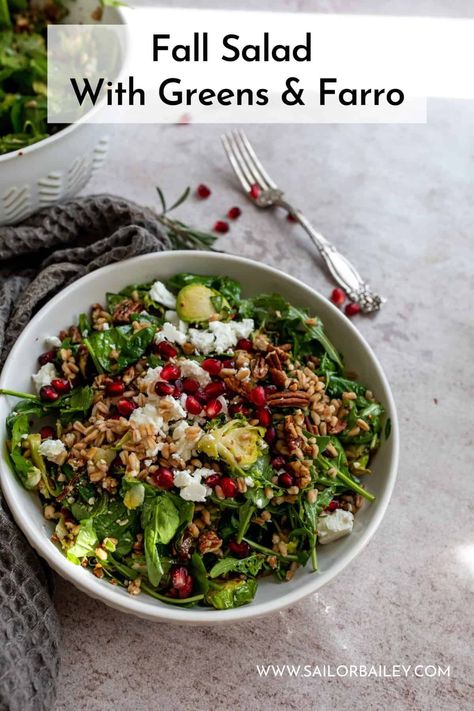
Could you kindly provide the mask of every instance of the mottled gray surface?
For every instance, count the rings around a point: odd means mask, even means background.
[[[57,709],[104,711],[112,708],[137,711],[202,708],[331,710],[368,709],[456,711],[473,706],[469,620],[474,562],[474,542],[468,520],[472,497],[472,357],[471,280],[474,213],[473,137],[474,105],[466,102],[432,101],[428,126],[368,126],[248,127],[248,133],[278,181],[303,205],[311,219],[339,244],[389,300],[375,319],[358,319],[357,324],[374,348],[389,377],[398,404],[402,438],[399,480],[389,509],[375,537],[355,563],[320,592],[288,610],[265,619],[221,629],[165,626],[130,618],[89,599],[64,582],[58,580],[57,603],[63,626],[63,666]],[[116,193],[152,205],[157,183],[172,197],[188,184],[207,183],[214,189],[212,201],[191,201],[179,213],[204,229],[234,204],[243,205],[244,213],[221,244],[225,249],[278,266],[327,294],[331,287],[304,235],[278,215],[258,213],[240,197],[219,146],[219,127],[138,127],[118,128],[110,162],[87,189]],[[255,665],[273,662],[296,664],[450,664],[451,678],[368,679],[258,678]],[[472,15],[471,2],[294,2],[251,3],[247,5],[347,11],[379,10],[389,13]]]

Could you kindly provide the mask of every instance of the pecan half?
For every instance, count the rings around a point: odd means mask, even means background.
[[[140,313],[143,309],[143,304],[139,302],[135,302],[130,299],[125,299],[117,305],[114,310],[112,316],[113,320],[117,322],[124,323],[129,323],[131,315],[135,313]]]
[[[220,549],[222,545],[222,541],[217,535],[214,531],[209,531],[202,533],[199,537],[198,545],[201,553],[202,554],[210,552],[216,552]]]
[[[278,387],[283,388],[285,387],[287,381],[287,377],[284,371],[276,368],[270,368],[270,376],[272,383]]]
[[[233,393],[246,397],[248,394],[248,385],[237,378],[233,375],[222,378],[228,390]]]
[[[252,361],[251,366],[251,371],[252,375],[255,380],[263,380],[267,376],[269,368],[265,358],[261,356],[259,356]]]
[[[308,406],[311,397],[305,391],[288,391],[273,393],[267,396],[267,403],[270,408],[300,407],[304,408]]]

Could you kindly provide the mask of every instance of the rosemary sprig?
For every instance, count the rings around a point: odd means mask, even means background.
[[[158,221],[165,227],[167,235],[172,243],[174,249],[206,249],[213,250],[213,245],[217,238],[217,236],[210,233],[203,232],[187,225],[179,220],[169,218],[167,214],[182,204],[191,195],[189,186],[176,201],[168,208],[163,192],[158,186],[157,191],[159,196],[162,208],[162,212],[158,216]]]

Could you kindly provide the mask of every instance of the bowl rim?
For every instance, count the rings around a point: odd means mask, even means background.
[[[62,128],[55,133],[28,146],[0,155],[0,164],[23,157],[42,148],[47,148],[62,138],[66,137],[75,130],[82,126],[102,126],[107,130],[108,124],[93,124],[89,123],[87,116],[91,113],[97,110],[97,106],[87,112],[87,114],[78,121],[70,124],[64,124],[66,128]],[[127,16],[123,9],[119,6],[111,6],[106,9],[114,11],[118,16],[118,21],[114,24],[123,25],[127,25]],[[122,66],[126,63],[124,59]],[[84,25],[88,23],[80,23]]]
[[[197,613],[193,608],[183,609],[165,603],[154,606],[142,602],[139,597],[124,597],[112,585],[99,587],[93,575],[82,576],[83,569],[70,563],[58,549],[45,537],[37,537],[37,526],[33,524],[18,502],[13,486],[16,476],[4,457],[0,458],[0,482],[3,493],[15,521],[37,553],[60,575],[85,593],[118,610],[152,620],[195,624],[221,624],[259,617],[284,609],[316,591],[335,577],[352,562],[373,537],[381,522],[388,506],[396,480],[399,460],[399,428],[396,408],[390,386],[380,363],[365,339],[347,318],[345,325],[364,349],[371,355],[374,367],[384,387],[388,407],[391,417],[391,455],[387,470],[387,483],[377,502],[377,507],[370,522],[364,528],[352,547],[341,556],[322,577],[308,575],[308,582],[303,586],[287,592],[268,602],[253,603],[229,610],[200,609]],[[244,268],[248,266],[257,267],[279,279],[283,279],[305,291],[311,299],[324,300],[337,319],[345,319],[339,310],[323,296],[308,285],[276,268],[251,259],[226,253],[215,254],[200,250],[168,250],[143,255],[102,267],[78,279],[50,299],[35,315],[19,336],[10,352],[0,375],[0,388],[5,387],[4,379],[7,368],[16,358],[31,325],[59,303],[65,295],[79,289],[126,264],[131,274],[135,265],[147,262],[153,263],[169,255],[188,257],[192,255],[207,258],[210,272],[214,258],[239,264]]]

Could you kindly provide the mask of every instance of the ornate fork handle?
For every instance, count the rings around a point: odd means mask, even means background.
[[[268,207],[276,205],[284,208],[295,217],[296,221],[302,226],[318,249],[329,271],[338,284],[342,287],[352,301],[358,303],[362,311],[366,313],[378,311],[383,303],[383,298],[373,293],[369,285],[365,282],[352,264],[325,237],[314,228],[301,211],[294,209],[283,197],[283,192],[277,189],[268,189],[261,192],[255,201],[259,207]]]

